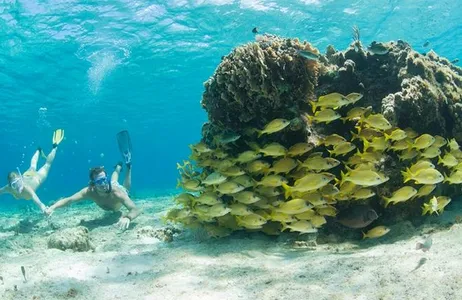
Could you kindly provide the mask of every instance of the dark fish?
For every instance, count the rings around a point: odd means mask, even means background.
[[[423,45],[423,47],[425,47],[429,46],[430,42],[428,41],[426,41]]]
[[[252,29],[252,33],[256,34],[257,32],[258,34],[258,29],[259,28],[255,27]]]
[[[422,249],[423,252],[425,252],[429,250],[431,248],[432,244],[432,239],[430,235],[429,237],[427,237],[423,243],[419,242],[416,245],[416,250]]]
[[[378,43],[374,41],[373,41],[370,46],[367,47],[367,50],[374,54],[379,55],[384,55],[388,53],[389,51],[390,50],[381,43]]]
[[[347,227],[352,228],[363,228],[367,226],[371,223],[378,218],[378,216],[374,209],[367,205],[357,205],[349,208],[340,212],[337,216],[337,222]]]
[[[25,269],[25,267],[23,266],[21,266],[21,271],[24,278],[24,282],[27,282],[26,274]]]
[[[459,62],[459,59],[457,58],[452,61],[450,62],[453,64],[455,64]]]
[[[312,60],[317,60],[319,57],[320,56],[310,51],[304,50],[297,50],[298,55],[299,55],[307,59]]]

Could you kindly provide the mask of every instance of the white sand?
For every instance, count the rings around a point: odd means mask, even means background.
[[[121,234],[111,225],[90,228],[90,235],[96,247],[94,252],[72,252],[46,248],[47,236],[53,231],[42,218],[31,232],[17,235],[10,231],[0,231],[0,274],[5,282],[0,284],[0,299],[186,299],[190,300],[199,299],[371,299],[462,299],[462,224],[455,224],[446,229],[434,231],[430,225],[414,228],[407,222],[392,227],[392,231],[387,236],[375,241],[352,241],[348,243],[318,245],[315,250],[297,249],[281,240],[257,235],[239,235],[218,240],[200,241],[191,234],[181,234],[171,243],[161,242],[155,238],[137,237],[137,230],[145,226],[162,227],[159,211],[165,208],[166,199],[152,199],[138,202],[146,212],[136,220],[136,226]],[[89,220],[101,218],[105,214],[93,206],[76,206],[56,212],[52,220],[62,228],[78,226],[81,219]],[[432,232],[433,246],[427,253],[415,250],[416,242],[422,240],[418,234]],[[443,217],[429,217],[428,221],[453,222],[457,214],[453,204]],[[0,228],[13,224],[22,216],[3,213],[0,217]],[[25,266],[28,282],[23,282],[20,266]],[[419,269],[412,271],[423,257],[426,261]],[[39,219],[38,215],[29,213],[32,219]]]

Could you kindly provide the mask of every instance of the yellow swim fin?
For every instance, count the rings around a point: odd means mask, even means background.
[[[64,138],[64,130],[62,129],[57,129],[54,133],[52,143],[53,141],[53,146],[55,147],[61,143]]]

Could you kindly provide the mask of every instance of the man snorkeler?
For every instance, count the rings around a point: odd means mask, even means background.
[[[110,179],[108,177],[104,167],[95,167],[90,169],[89,176],[90,180],[89,185],[73,195],[69,197],[61,199],[47,209],[45,214],[50,215],[57,209],[76,202],[87,199],[91,200],[101,208],[108,211],[119,211],[122,205],[128,209],[128,213],[123,213],[117,224],[122,229],[128,229],[130,222],[138,216],[141,212],[130,198],[128,192],[131,186],[131,164],[129,158],[126,161],[126,166],[127,170],[123,184],[123,186],[118,183],[118,179],[122,168],[122,162],[118,163]]]
[[[29,169],[23,174],[17,168],[17,172],[13,171],[7,175],[8,184],[0,189],[0,194],[5,193],[10,193],[17,199],[33,200],[33,201],[40,209],[45,214],[47,207],[43,204],[38,196],[37,197],[36,191],[47,178],[52,164],[55,158],[57,147],[62,141],[64,138],[64,130],[58,128],[53,135],[53,148],[47,157],[46,155],[46,163],[37,171],[38,160],[40,155],[44,156],[42,149],[39,147],[32,157]]]

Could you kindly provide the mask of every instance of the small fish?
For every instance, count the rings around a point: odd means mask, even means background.
[[[235,203],[233,204],[232,204],[228,207],[231,209],[230,213],[231,215],[242,216],[253,214],[253,212],[248,206],[241,203]]]
[[[232,210],[224,205],[226,204],[220,203],[218,204],[216,204],[210,207],[206,213],[206,216],[211,217],[218,217],[223,216],[230,212]]]
[[[268,168],[268,173],[272,172],[276,174],[283,173],[288,173],[292,170],[297,167],[297,161],[291,158],[285,157],[273,163],[273,165],[269,170]]]
[[[293,215],[299,220],[309,220],[314,216],[316,215],[315,211],[311,209],[308,210],[304,212],[299,214],[298,214]]]
[[[451,61],[452,64],[457,64],[459,61],[459,59],[457,58]]]
[[[228,132],[219,136],[214,137],[214,140],[215,144],[220,144],[224,145],[225,144],[232,143],[240,139],[241,135],[232,132]]]
[[[347,227],[356,229],[359,228],[363,228],[369,225],[378,218],[376,211],[367,205],[354,205],[347,209],[342,211],[337,215],[336,220],[339,223]]]
[[[242,163],[247,163],[260,158],[262,155],[260,154],[256,151],[251,150],[247,150],[239,154],[237,158],[236,157],[235,162]]]
[[[432,146],[440,148],[441,147],[446,145],[447,144],[447,140],[444,138],[438,135],[434,135],[435,141]]]
[[[316,211],[319,215],[323,216],[327,216],[334,217],[337,215],[337,209],[334,207],[330,205],[328,205],[323,207],[317,208],[316,207]]]
[[[459,150],[460,147],[457,141],[454,138],[448,141],[448,146],[449,146],[451,150]]]
[[[282,184],[286,184],[288,182],[287,179],[279,175],[273,174],[275,175],[268,175],[262,178],[261,181],[258,182],[254,185],[257,186],[262,185],[268,187],[278,187],[282,185]]]
[[[306,233],[313,233],[317,232],[317,229],[312,226],[311,222],[304,220],[300,220],[302,221],[297,221],[289,224],[283,223],[282,222],[282,227],[281,231],[283,231],[287,229],[291,229],[291,232],[300,232],[301,234]]]
[[[308,152],[312,150],[313,148],[314,147],[310,144],[306,143],[297,143],[290,147],[287,153],[287,155],[292,157],[299,156]]]
[[[270,168],[270,164],[267,162],[260,160],[256,160],[247,164],[247,171],[251,173],[256,173],[265,172]]]
[[[409,174],[405,172],[402,171],[403,178],[404,178],[403,182],[405,183],[411,180],[414,180],[415,184],[436,184],[441,182],[444,180],[444,176],[437,170],[436,169],[428,168],[429,169],[424,169],[419,171],[415,174]]]
[[[424,265],[427,260],[427,258],[423,257],[419,260],[419,261],[417,265],[411,272],[412,272],[418,269],[422,266]]]
[[[385,139],[386,140],[398,141],[401,140],[405,139],[407,136],[406,132],[405,131],[398,128],[398,129],[393,130],[389,135],[386,133],[384,133]]]
[[[264,146],[262,149],[258,149],[257,152],[263,153],[265,157],[266,156],[276,157],[281,156],[285,156],[287,152],[287,149],[283,146],[278,143],[277,143],[274,142]]]
[[[414,140],[414,142],[411,148],[418,149],[416,150],[421,150],[429,147],[435,142],[435,138],[432,136],[428,134],[422,134]]]
[[[426,158],[430,158],[428,159],[434,158],[440,156],[441,152],[440,148],[433,145],[427,148],[422,152],[421,152],[420,156]]]
[[[448,176],[445,174],[444,173],[444,178],[443,182],[447,182],[450,184],[462,184],[462,170],[456,170]]]
[[[370,106],[366,108],[362,107],[355,107],[351,109],[348,111],[346,116],[340,119],[344,122],[342,123],[344,123],[348,120],[352,121],[358,119],[359,119],[365,115],[369,115],[372,111],[372,106]],[[347,96],[346,96],[347,98],[349,97]]]
[[[231,180],[245,187],[246,188],[251,187],[254,185],[254,181],[253,180],[250,176],[246,175],[242,175],[235,177]]]
[[[326,146],[335,146],[341,143],[346,142],[346,139],[343,137],[337,134],[332,134],[322,139],[321,144],[323,144]]]
[[[423,252],[427,252],[431,248],[432,244],[432,240],[431,236],[429,236],[422,242],[417,242],[416,245],[416,250],[420,250],[420,248]]]
[[[367,199],[371,197],[375,196],[376,193],[372,190],[367,188],[361,188],[353,193],[351,197],[356,200],[360,200]]]
[[[213,205],[218,204],[221,202],[219,196],[214,193],[207,192],[209,193],[204,193],[197,197],[192,201],[195,203],[199,203],[212,206]]]
[[[282,202],[277,208],[274,208],[274,211],[283,213],[291,215],[295,214],[299,214],[311,209],[311,206],[308,206],[305,200],[300,198],[295,198],[297,199],[293,199],[286,202]]]
[[[24,280],[24,282],[27,282],[26,274],[25,267],[23,266],[21,266],[21,270]]]
[[[319,55],[311,51],[307,50],[297,50],[297,54],[309,60],[317,60],[319,59]]]
[[[395,203],[407,201],[417,194],[417,190],[414,188],[410,186],[404,186],[393,193],[391,197],[382,197],[385,201],[385,207],[386,207],[391,203]]]
[[[312,107],[312,112],[315,113],[318,107],[325,108],[332,108],[336,109],[349,104],[349,100],[343,95],[339,93],[331,93],[326,95],[318,97],[318,101],[310,101],[310,103]]]
[[[381,43],[380,43],[373,41],[367,48],[367,50],[376,55],[384,55],[388,53],[389,53],[389,49],[386,47]]]
[[[376,238],[381,237],[388,233],[391,230],[387,227],[383,226],[378,226],[373,228],[366,233],[363,232],[363,239],[368,238]]]
[[[252,29],[252,33],[257,34],[258,33],[258,29],[259,28],[255,27]]]
[[[426,213],[430,213],[430,215],[434,213],[437,213],[438,215],[438,201],[436,197],[434,195],[429,201],[428,203],[423,203],[422,210],[422,216],[428,214]]]
[[[324,110],[317,111],[313,116],[306,114],[305,115],[308,121],[308,124],[317,123],[324,123],[328,124],[335,120],[339,119],[342,117],[338,113],[331,109],[322,109]]]
[[[243,216],[237,216],[236,218],[238,225],[246,228],[253,229],[257,229],[261,228],[261,226],[267,222],[266,219],[259,215],[254,213],[249,215]]]
[[[218,172],[214,172],[212,173],[206,177],[206,179],[202,181],[202,184],[209,185],[217,185],[222,183],[226,181],[227,179],[227,177],[223,175]]]
[[[363,95],[359,93],[351,93],[345,96],[348,99],[349,103],[349,104],[353,104],[357,102],[363,98]]]
[[[353,144],[349,142],[344,142],[334,146],[333,150],[328,150],[328,152],[332,155],[338,156],[347,154],[357,148],[356,147],[354,144]]]
[[[324,216],[318,215],[314,215],[311,219],[310,221],[313,225],[314,227],[319,228],[323,225],[327,223],[327,222]]]
[[[231,181],[227,182],[222,183],[216,187],[216,190],[223,194],[232,194],[237,193],[245,189],[243,186],[235,182]]]
[[[436,185],[435,184],[431,184],[429,185],[424,185],[421,187],[419,189],[417,193],[414,197],[415,198],[423,197],[428,195],[433,192],[436,187]]]
[[[354,141],[356,139],[360,139],[364,138],[367,140],[371,140],[375,137],[381,137],[383,136],[382,132],[376,129],[368,127],[364,128],[363,128],[359,126],[354,127],[357,129],[358,133],[350,132],[352,136],[352,141]],[[367,118],[365,114],[364,116],[359,119]]]
[[[444,166],[449,167],[453,167],[459,164],[458,160],[450,153],[446,153],[443,158],[440,155],[438,158],[438,164],[442,164]]]
[[[245,174],[245,172],[243,170],[236,166],[232,166],[226,169],[221,171],[222,174],[227,176],[234,177],[240,176]]]
[[[241,191],[241,192],[234,194],[233,193],[233,198],[239,202],[245,204],[252,204],[262,200],[259,196],[251,191]]]
[[[428,47],[430,43],[431,42],[427,41],[423,44],[423,47]]]
[[[258,137],[262,136],[264,134],[269,134],[277,132],[282,130],[288,126],[289,124],[290,126],[290,121],[289,121],[285,119],[274,119],[266,125],[265,126],[262,131],[258,131]]]
[[[370,186],[374,186],[379,185],[389,180],[389,177],[370,170],[352,170],[352,171],[347,172],[346,176],[341,170],[341,175],[340,186],[342,186],[345,182],[349,181],[357,185],[369,187]]]
[[[392,126],[386,118],[381,114],[372,114],[367,117],[362,119],[362,121],[369,125],[370,127],[381,130],[387,130],[392,128]]]

